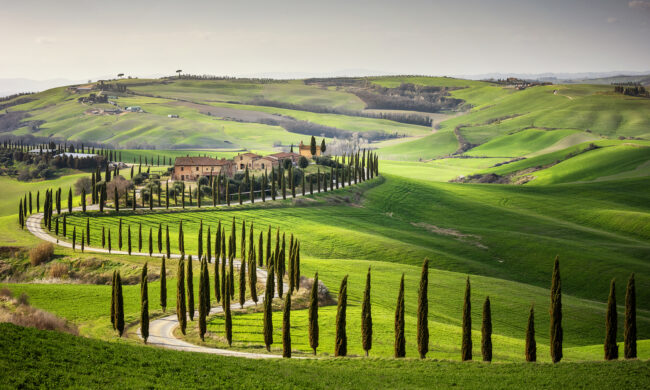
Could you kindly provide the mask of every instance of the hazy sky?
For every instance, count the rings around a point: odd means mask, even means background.
[[[0,78],[25,77],[35,79],[58,78],[80,79],[112,75],[121,72],[134,76],[167,75],[178,69],[194,74],[243,75],[269,73],[327,73],[351,69],[407,74],[456,75],[495,72],[539,73],[546,72],[576,72],[650,69],[650,0],[551,0],[357,1],[353,0],[289,1],[225,1],[62,0],[56,1],[0,0],[0,34],[2,41],[0,60]]]

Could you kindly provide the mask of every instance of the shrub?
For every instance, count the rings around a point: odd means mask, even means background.
[[[60,263],[56,263],[51,265],[49,269],[50,277],[53,278],[61,278],[67,275],[68,275],[69,268],[66,264]]]
[[[304,169],[308,167],[309,163],[308,159],[306,157],[302,156],[301,156],[298,164],[300,168]]]
[[[54,247],[52,243],[46,242],[42,242],[37,246],[31,249],[29,253],[30,262],[34,267],[40,264],[48,261],[52,258],[54,251]]]
[[[92,184],[91,180],[87,177],[84,177],[77,180],[74,185],[75,190],[75,194],[77,195],[81,194],[82,190],[85,189],[87,193],[91,193],[92,188]]]
[[[18,296],[17,302],[19,305],[23,305],[28,306],[29,304],[29,298],[27,294],[23,292],[19,297]]]

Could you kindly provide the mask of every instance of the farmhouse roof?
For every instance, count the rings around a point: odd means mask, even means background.
[[[220,159],[221,160],[209,157],[176,157],[175,161],[175,165],[188,165],[193,166],[191,165],[200,166],[218,166],[231,164],[232,162],[224,158]]]

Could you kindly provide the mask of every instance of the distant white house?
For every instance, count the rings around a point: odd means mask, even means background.
[[[30,150],[29,149],[29,153],[35,154],[48,153],[55,153],[58,151],[55,149],[47,149],[35,148]]]
[[[177,114],[168,114],[168,118],[179,118],[179,115]]]
[[[141,112],[143,111],[140,106],[130,106],[125,108],[126,111],[135,112]]]
[[[97,154],[83,153],[78,153],[64,152],[64,153],[59,154],[67,157],[80,158],[89,158],[98,156]]]

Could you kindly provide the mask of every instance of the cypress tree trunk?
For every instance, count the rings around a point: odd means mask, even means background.
[[[110,310],[110,314],[112,326],[114,330],[116,329],[116,325],[115,321],[116,317],[115,315],[116,301],[116,294],[117,290],[116,283],[116,279],[117,271],[113,271],[112,280],[111,306]]]
[[[187,273],[187,301],[188,299],[187,307],[190,320],[193,321],[194,319],[195,308],[194,305],[193,282],[193,276],[192,257],[190,254],[188,258]]]
[[[206,314],[205,307],[206,309],[205,294],[205,271],[204,260],[201,260],[200,270],[199,287],[199,334],[202,341],[204,341],[204,337],[206,332]]]
[[[372,337],[373,333],[372,324],[371,303],[370,299],[371,285],[371,270],[369,266],[367,274],[362,306],[362,315],[361,313],[362,321],[362,346],[365,353],[367,357],[372,347]]]
[[[230,304],[230,295],[226,294],[224,301],[225,326],[226,337],[230,347],[232,344],[232,322]],[[232,276],[228,278],[228,289],[232,288],[231,284]]]
[[[405,357],[406,352],[405,349],[405,321],[404,292],[404,273],[401,279],[396,309],[395,318],[395,335],[394,354],[395,358],[400,358]]]
[[[617,328],[617,315],[615,289],[615,280],[612,280],[610,286],[610,291],[606,316],[606,334],[604,346],[604,356],[605,360],[613,360],[618,359],[618,346],[616,342]]]
[[[163,254],[161,265],[161,271],[160,278],[161,276],[160,289],[160,302],[163,312],[167,311],[166,310],[167,302],[167,297],[166,274],[166,259],[164,255]]]
[[[634,273],[632,273],[628,281],[626,292],[625,305],[624,339],[624,354],[626,359],[633,359],[637,357],[637,342],[636,309],[636,305],[635,282]]]
[[[467,277],[465,294],[464,299],[463,313],[462,328],[462,345],[461,350],[462,360],[465,361],[472,360],[472,350],[471,327],[471,299],[470,282],[469,277]]]
[[[482,353],[483,361],[490,362],[492,361],[492,338],[491,340],[492,330],[491,309],[489,297],[486,297],[483,307],[482,337]]]
[[[122,336],[124,329],[124,316],[123,299],[121,277],[118,270],[116,277],[116,294],[115,305],[116,303],[115,314],[116,318],[115,321],[115,325],[120,337]]]
[[[283,358],[291,358],[291,345],[290,324],[291,302],[291,294],[287,293],[285,298],[283,314],[283,326],[282,330],[283,342]]]
[[[417,330],[418,351],[421,359],[425,359],[429,348],[428,308],[428,274],[429,260],[425,259],[423,263],[418,296],[418,307]]]
[[[177,316],[181,332],[185,335],[187,319],[186,309],[185,284],[184,258],[181,254],[181,257],[178,263],[177,280]]]
[[[525,355],[527,362],[536,362],[536,344],[535,335],[534,312],[534,307],[535,306],[531,305],[528,321],[526,333]]]
[[[347,280],[348,276],[346,275],[342,280],[338,296],[337,312],[336,319],[336,327],[335,350],[335,356],[347,356],[347,345],[346,322],[347,293]]]
[[[550,313],[550,352],[553,363],[557,363],[562,359],[563,355],[562,351],[563,333],[561,322],[562,322],[561,284],[559,265],[559,258],[556,256],[552,276]]]
[[[267,277],[265,289],[264,305],[263,330],[265,345],[268,352],[270,352],[270,347],[273,342],[273,335],[272,312],[272,301],[274,293],[274,271],[273,267],[268,267],[267,273]]]
[[[316,273],[313,282],[310,294],[309,313],[308,312],[309,320],[309,338],[310,344],[315,356],[319,343],[319,336],[318,313],[318,273]]]
[[[148,298],[148,289],[147,266],[146,262],[142,269],[141,282],[141,325],[140,329],[141,331],[141,335],[146,345],[149,334],[149,321]]]

